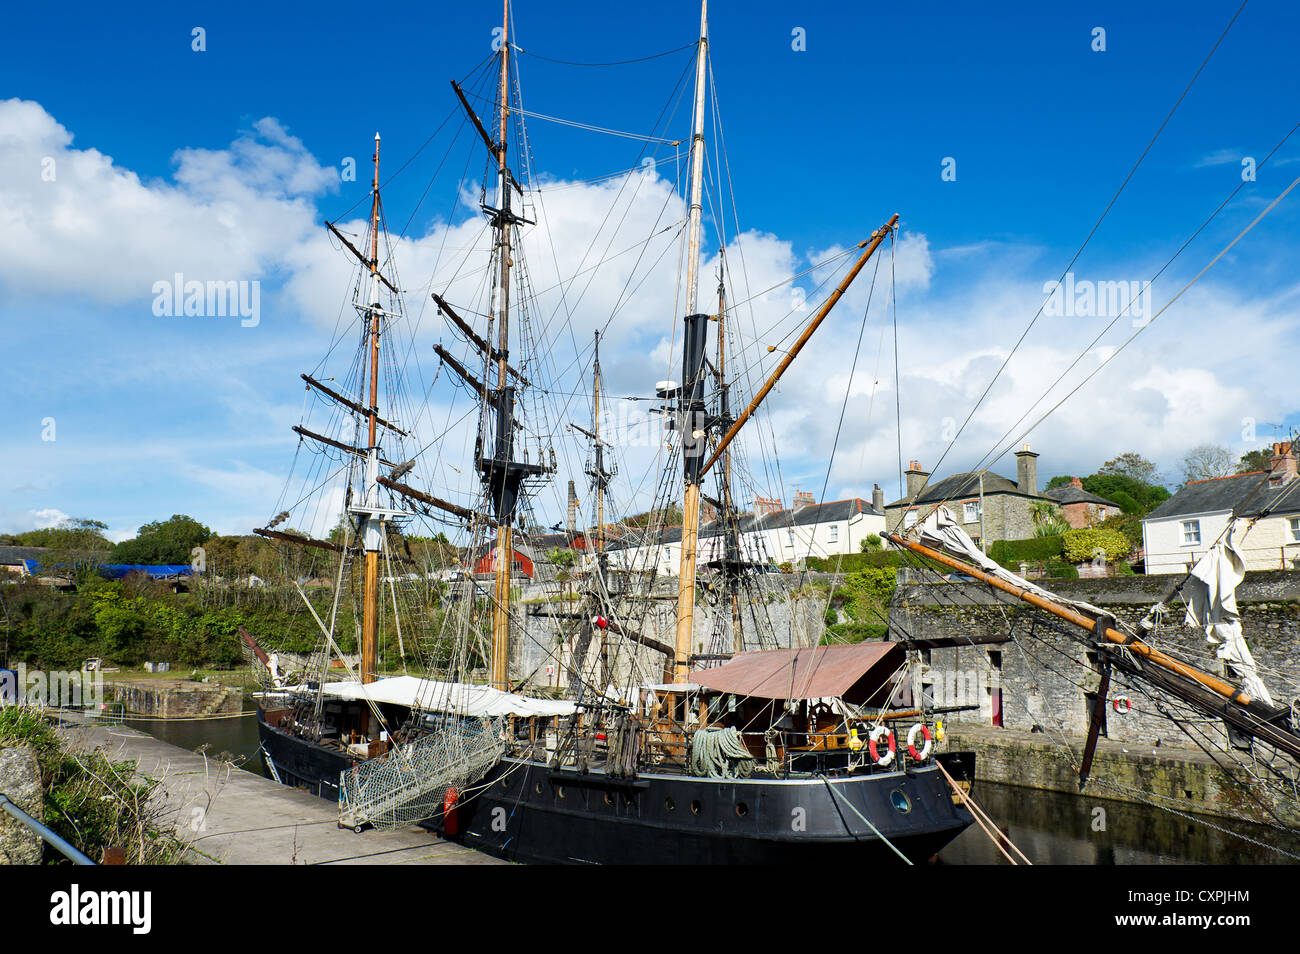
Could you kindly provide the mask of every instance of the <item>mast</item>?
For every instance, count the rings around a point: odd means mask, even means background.
[[[362,638],[361,643],[361,680],[363,684],[372,682],[376,679],[379,604],[378,567],[379,550],[383,532],[382,518],[373,511],[378,505],[378,475],[379,453],[377,438],[378,416],[378,377],[380,326],[383,312],[380,302],[378,256],[379,204],[379,165],[380,135],[376,132],[373,162],[372,203],[370,227],[371,242],[368,261],[371,280],[370,303],[366,313],[370,332],[370,373],[368,409],[368,439],[365,478],[364,505],[371,510],[363,516],[364,573]]]
[[[495,569],[490,677],[493,688],[508,689],[510,599],[510,579],[513,560],[513,527],[521,486],[526,478],[546,472],[545,466],[514,461],[515,389],[508,381],[514,370],[509,365],[509,317],[513,227],[524,220],[511,210],[511,187],[517,187],[508,167],[509,85],[509,0],[503,0],[503,22],[499,90],[498,140],[492,145],[497,165],[497,208],[483,206],[495,235],[499,281],[494,291],[493,317],[498,331],[496,352],[487,356],[496,359],[496,386],[490,392],[485,381],[483,391],[486,403],[495,411],[494,445],[489,456],[479,455],[478,466],[496,518]]]
[[[684,476],[680,572],[675,642],[674,681],[680,683],[687,681],[693,629],[699,514],[701,463],[706,446],[704,430],[704,350],[708,316],[696,314],[701,233],[704,105],[707,57],[707,0],[702,1],[692,130],[686,288],[686,325],[683,346],[683,381],[679,398]]]

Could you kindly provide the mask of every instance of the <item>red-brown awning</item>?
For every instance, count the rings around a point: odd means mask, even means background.
[[[834,697],[858,704],[867,701],[885,684],[905,660],[905,652],[901,644],[894,642],[869,642],[849,645],[739,653],[720,666],[691,673],[689,678],[694,683],[717,691],[747,696],[775,699],[801,699]]]

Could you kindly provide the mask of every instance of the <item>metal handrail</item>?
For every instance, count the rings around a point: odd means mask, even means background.
[[[85,866],[96,866],[95,862],[49,828],[26,813],[4,794],[0,792],[0,808],[23,825],[38,835],[47,843],[71,860],[74,865]]]

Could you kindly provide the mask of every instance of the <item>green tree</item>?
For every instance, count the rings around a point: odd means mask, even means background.
[[[1235,473],[1240,474],[1269,470],[1273,452],[1271,447],[1266,447],[1250,451],[1240,457]]]
[[[128,564],[182,564],[190,562],[193,548],[202,545],[213,535],[211,529],[186,515],[174,515],[166,521],[156,521],[140,527],[136,538],[117,544],[112,553],[112,562]]]
[[[1156,464],[1135,452],[1126,452],[1104,463],[1097,471],[1097,475],[1116,475],[1130,478],[1141,483],[1154,486],[1160,484],[1161,480],[1159,470]]]
[[[1116,503],[1124,513],[1145,514],[1170,497],[1169,491],[1162,486],[1145,483],[1128,475],[1113,473],[1099,473],[1082,479],[1082,483],[1085,490]]]

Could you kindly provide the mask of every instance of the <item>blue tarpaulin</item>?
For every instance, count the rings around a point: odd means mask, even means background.
[[[134,572],[142,572],[153,578],[157,579],[191,575],[193,571],[190,564],[156,565],[106,564],[98,567],[99,574],[110,579],[117,579]]]
[[[192,575],[194,569],[188,564],[155,565],[114,564],[106,564],[96,567],[101,576],[111,579],[119,579],[133,572],[142,572],[155,579],[163,579],[180,576]],[[27,573],[33,575],[37,574],[42,567],[37,560],[22,560]],[[52,569],[57,570],[65,565],[59,564]]]

